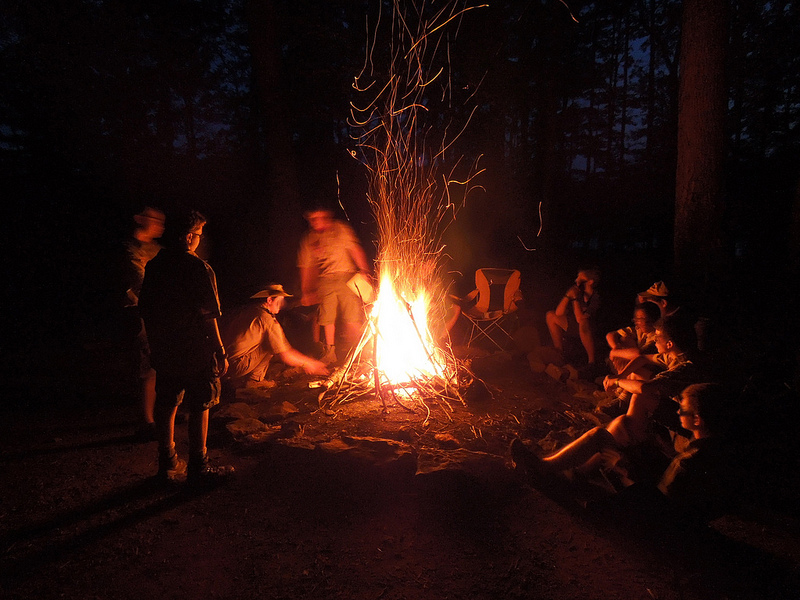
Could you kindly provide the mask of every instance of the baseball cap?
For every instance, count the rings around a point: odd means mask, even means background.
[[[668,297],[669,293],[667,287],[663,281],[658,281],[652,285],[645,291],[637,294],[642,297],[647,297],[659,299],[663,299]]]

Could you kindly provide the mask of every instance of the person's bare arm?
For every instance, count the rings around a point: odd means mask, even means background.
[[[310,306],[318,303],[316,288],[317,271],[315,267],[300,267],[301,289],[301,304],[305,306]]]
[[[623,379],[645,366],[650,366],[658,364],[655,358],[658,355],[638,355],[620,372],[616,378],[608,377],[605,379],[610,380]]]
[[[205,324],[206,334],[211,341],[215,348],[214,353],[214,358],[216,362],[219,376],[223,376],[227,370],[228,366],[227,355],[223,342],[222,343],[217,318],[205,319]]]
[[[307,356],[292,348],[289,349],[277,355],[280,360],[289,366],[300,367],[307,373],[311,375],[329,375],[328,369],[322,362]]]
[[[361,245],[355,242],[349,245],[347,249],[352,259],[360,271],[368,275],[371,275],[372,271],[369,265],[367,257]]]
[[[613,359],[618,358],[625,360],[631,361],[637,359],[641,355],[638,348],[634,347],[620,347],[618,346],[609,351],[609,357]]]
[[[571,286],[567,291],[561,299],[555,310],[555,314],[558,316],[564,316],[570,304],[577,300],[580,290],[575,286]]]

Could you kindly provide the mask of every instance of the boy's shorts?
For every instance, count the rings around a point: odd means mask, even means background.
[[[160,372],[157,372],[156,383],[156,404],[171,409],[184,403],[189,412],[202,412],[218,404],[220,400],[221,388],[220,378],[211,373],[191,377]]]
[[[320,277],[318,284],[318,292],[320,301],[319,314],[319,325],[323,326],[335,324],[338,310],[339,315],[344,323],[360,323],[363,319],[363,309],[361,301],[346,284],[354,273],[342,273],[336,275]]]

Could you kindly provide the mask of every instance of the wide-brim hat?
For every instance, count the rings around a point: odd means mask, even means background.
[[[663,281],[658,281],[652,285],[645,291],[638,294],[639,296],[647,298],[663,299],[668,298],[669,292],[667,287]]]
[[[250,297],[253,299],[266,298],[279,296],[284,297],[292,297],[292,295],[288,293],[284,290],[282,285],[278,284],[271,284]]]

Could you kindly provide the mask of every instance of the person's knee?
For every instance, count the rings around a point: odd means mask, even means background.
[[[579,330],[581,334],[590,337],[592,337],[594,333],[594,329],[592,321],[589,319],[582,319],[579,323]]]
[[[646,424],[637,419],[627,414],[615,418],[607,427],[607,431],[613,438],[616,444],[620,446],[629,446],[643,440],[646,428]]]
[[[616,332],[610,332],[606,334],[606,341],[610,348],[612,349],[616,349],[617,345],[617,341]]]
[[[597,448],[598,452],[610,447],[616,446],[616,440],[609,430],[604,427],[599,426],[590,430],[584,435],[590,437]]]
[[[565,316],[561,316],[557,315],[554,311],[548,311],[546,314],[546,322],[549,327],[552,328],[556,327],[562,330],[567,330],[567,320]]]

